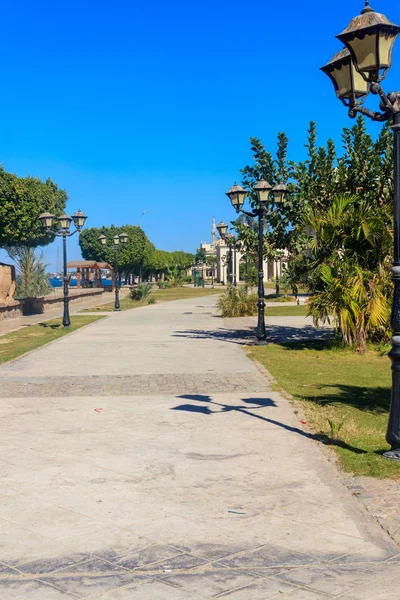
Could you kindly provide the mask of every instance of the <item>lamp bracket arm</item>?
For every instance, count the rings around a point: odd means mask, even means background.
[[[390,98],[386,94],[382,87],[379,83],[372,83],[370,86],[370,92],[374,95],[379,95],[381,102],[380,108],[384,111],[390,114],[396,113],[395,108],[392,103]]]
[[[371,120],[379,122],[383,122],[387,121],[391,117],[390,113],[385,112],[381,113],[377,111],[372,111],[365,107],[359,105],[355,105],[355,106],[349,109],[349,118],[355,118],[358,112],[370,118]]]
[[[240,212],[246,216],[253,218],[257,216],[259,211],[255,210],[251,212],[247,211],[243,209],[238,209],[240,210],[236,212]]]

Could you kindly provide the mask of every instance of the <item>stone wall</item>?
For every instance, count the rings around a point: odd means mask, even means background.
[[[39,298],[29,298],[21,300],[13,300],[7,303],[0,302],[0,321],[6,319],[11,319],[23,316],[35,314],[42,314],[49,310],[63,306],[63,293],[62,289],[58,288],[50,294]],[[103,289],[93,289],[78,289],[69,290],[70,305],[73,303],[78,303],[92,297],[98,297],[101,304],[101,299],[104,293]]]

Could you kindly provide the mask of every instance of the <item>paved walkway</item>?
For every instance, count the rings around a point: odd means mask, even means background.
[[[0,452],[0,599],[63,600],[70,598],[105,600],[187,600],[221,598],[232,600],[322,600],[329,597],[350,600],[399,600],[400,550],[352,496],[311,437],[302,430],[288,402],[269,388],[269,381],[245,355],[242,346],[226,333],[229,327],[213,316],[215,299],[208,297],[149,306],[113,315],[0,368],[2,406]]]

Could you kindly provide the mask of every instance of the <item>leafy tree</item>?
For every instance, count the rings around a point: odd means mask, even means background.
[[[112,225],[110,227],[92,228],[84,229],[80,234],[79,239],[82,255],[85,260],[93,260],[113,264],[114,260],[113,239],[114,236],[124,232],[129,236],[126,245],[120,247],[117,254],[118,268],[127,273],[136,273],[145,263],[152,251],[152,246],[143,230],[139,226],[127,225],[119,227]],[[105,235],[107,239],[105,247],[98,241],[99,235]]]
[[[21,246],[34,247],[48,244],[53,240],[53,236],[45,232],[38,218],[41,213],[47,211],[59,216],[64,212],[68,194],[49,179],[44,182],[37,178],[31,177],[22,178],[6,172],[0,165],[0,246]]]
[[[384,125],[376,140],[367,131],[363,117],[359,116],[352,127],[343,129],[343,151],[339,153],[333,141],[329,139],[325,146],[317,146],[317,125],[311,121],[306,144],[307,156],[302,162],[287,160],[288,140],[284,134],[278,134],[278,150],[275,158],[265,149],[260,140],[251,137],[254,164],[243,169],[243,185],[248,190],[251,203],[255,204],[254,185],[260,179],[265,179],[273,185],[284,180],[291,192],[279,211],[272,202],[267,206],[264,257],[272,256],[277,249],[286,248],[290,252],[289,268],[285,275],[292,286],[299,282],[306,284],[313,293],[309,306],[315,321],[326,320],[333,316],[345,343],[354,344],[364,350],[368,340],[385,340],[388,334],[389,300],[392,294],[390,275],[393,236],[392,225],[393,173],[393,134],[388,123]],[[239,218],[235,223],[239,239],[249,256],[256,257],[257,247],[257,230]]]
[[[206,262],[206,253],[203,249],[199,249],[196,254],[195,257],[195,263],[198,264],[205,264]]]

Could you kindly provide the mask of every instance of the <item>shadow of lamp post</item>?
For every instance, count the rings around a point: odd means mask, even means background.
[[[354,119],[358,112],[375,121],[383,122],[390,120],[394,136],[394,261],[392,271],[392,278],[394,285],[394,291],[391,320],[392,336],[392,348],[389,354],[392,364],[392,385],[391,402],[386,439],[392,450],[385,453],[384,457],[400,461],[400,229],[400,92],[385,93],[381,84],[391,66],[394,42],[400,31],[400,27],[389,21],[386,16],[374,11],[366,0],[364,10],[352,20],[347,28],[337,37],[346,47],[338,53],[321,70],[328,75],[334,85],[337,96],[349,110],[349,116]],[[379,111],[373,111],[362,105],[370,92],[380,98]]]
[[[56,237],[62,237],[63,241],[63,283],[64,305],[62,325],[66,328],[70,326],[69,305],[67,262],[66,239],[76,233],[81,231],[85,223],[87,216],[80,210],[79,210],[71,216],[64,214],[59,217],[57,217],[47,212],[42,214],[38,217],[46,231],[53,233]],[[52,227],[55,219],[57,219],[59,223],[59,231],[53,231]],[[70,232],[70,227],[72,220],[76,229],[72,232]]]
[[[285,184],[278,184],[273,187],[266,181],[261,180],[254,186],[253,190],[256,194],[256,206],[252,212],[245,211],[243,208],[247,193],[245,189],[235,183],[233,187],[226,193],[237,213],[241,213],[252,218],[258,217],[259,226],[258,231],[258,300],[257,304],[258,308],[257,339],[260,345],[266,343],[265,313],[264,286],[264,273],[263,269],[264,253],[264,226],[268,203],[272,201],[278,206],[282,204],[287,194],[287,188]]]
[[[119,291],[120,287],[120,279],[118,269],[117,252],[121,246],[125,246],[128,241],[129,236],[125,233],[122,233],[113,237],[114,263],[114,276],[115,296],[114,311],[120,311]],[[104,248],[107,244],[107,237],[104,235],[100,235],[98,239]]]

